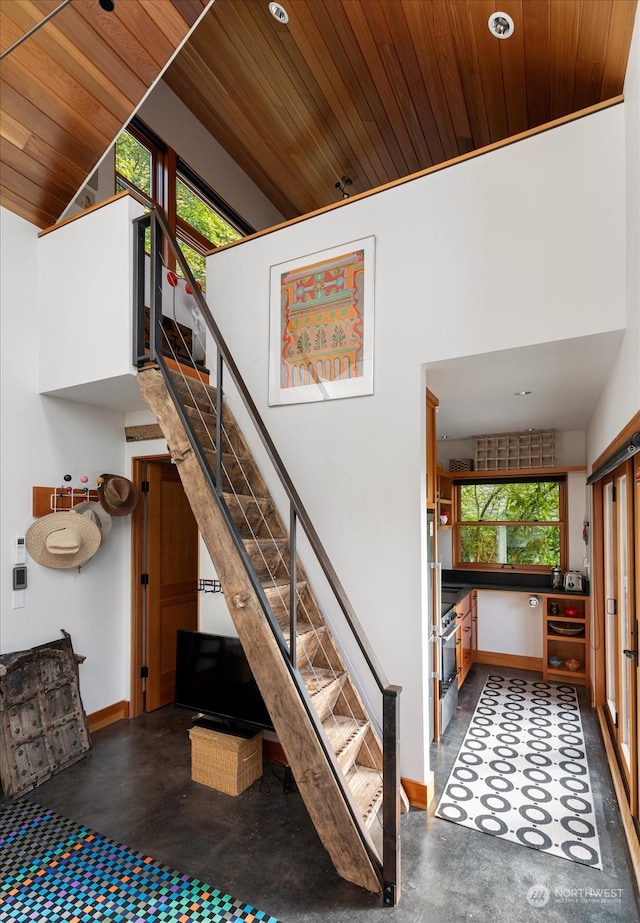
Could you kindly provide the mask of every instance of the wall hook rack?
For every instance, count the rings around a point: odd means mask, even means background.
[[[193,592],[218,593],[223,592],[220,581],[216,579],[206,579],[200,578],[198,582],[198,586]]]

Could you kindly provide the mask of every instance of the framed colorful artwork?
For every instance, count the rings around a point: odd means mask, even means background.
[[[373,394],[374,272],[374,237],[368,237],[272,266],[271,271],[269,384],[269,405],[276,405],[320,401]]]

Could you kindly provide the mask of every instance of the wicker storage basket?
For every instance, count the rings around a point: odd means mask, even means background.
[[[230,795],[238,795],[245,790],[256,780],[262,776],[262,744],[263,732],[261,731],[250,739],[241,738],[209,729],[195,726],[190,729],[192,780]]]
[[[459,459],[449,459],[449,472],[455,472],[472,471],[474,468],[474,459],[470,458],[463,458]]]

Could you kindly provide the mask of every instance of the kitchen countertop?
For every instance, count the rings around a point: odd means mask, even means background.
[[[455,605],[459,602],[472,590],[483,590],[518,592],[534,595],[540,595],[544,594],[580,597],[584,598],[589,596],[588,587],[585,580],[585,588],[582,592],[567,591],[563,589],[555,590],[551,587],[549,576],[543,575],[506,574],[502,575],[480,571],[470,571],[442,570],[442,591],[451,591],[459,588],[451,604]]]

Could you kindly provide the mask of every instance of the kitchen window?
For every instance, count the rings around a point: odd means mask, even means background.
[[[454,567],[478,570],[506,570],[524,572],[547,572],[553,566],[566,567],[566,522],[567,518],[566,481],[563,477],[541,477],[537,478],[511,477],[491,479],[463,480],[455,481]]]

